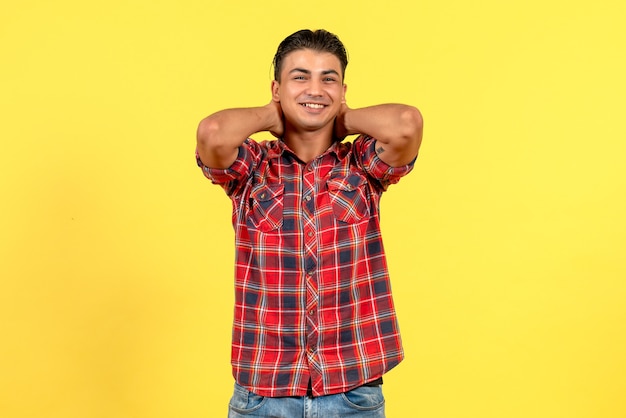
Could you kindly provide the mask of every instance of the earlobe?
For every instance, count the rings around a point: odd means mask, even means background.
[[[273,80],[271,84],[272,97],[273,101],[278,102],[280,102],[279,87],[279,83],[275,80]]]
[[[341,103],[346,103],[346,97],[345,99],[347,89],[347,85],[345,83],[343,86],[343,91]]]

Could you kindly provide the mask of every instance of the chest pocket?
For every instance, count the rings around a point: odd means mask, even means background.
[[[283,223],[284,193],[284,184],[277,183],[275,184],[261,184],[251,190],[250,201],[250,215],[247,222],[256,229],[264,232],[268,232],[280,228]]]
[[[344,177],[338,177],[330,178],[327,183],[330,201],[336,218],[340,221],[347,223],[353,223],[357,222],[369,214],[368,201],[367,182],[365,178],[358,174],[354,173]]]

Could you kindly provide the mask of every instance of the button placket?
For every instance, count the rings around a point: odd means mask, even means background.
[[[315,170],[312,164],[308,164],[302,174],[302,186],[301,190],[302,196],[302,220],[303,218],[302,230],[305,256],[307,260],[306,262],[304,279],[306,283],[306,306],[304,311],[306,318],[307,352],[310,362],[316,363],[317,359],[318,323],[317,313],[318,297],[318,285],[316,275],[316,269],[318,245],[315,212],[315,201],[314,196],[316,183],[315,174]]]

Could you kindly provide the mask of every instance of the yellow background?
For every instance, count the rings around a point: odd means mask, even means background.
[[[427,125],[417,168],[382,199],[382,222],[407,359],[387,376],[385,384],[388,417],[469,418],[626,418],[626,156],[625,99],[626,3],[621,0],[577,1],[554,0],[500,1],[495,0],[294,2],[149,0],[93,2],[28,0],[2,3],[0,17],[0,416],[8,418],[107,418],[224,417],[233,385],[229,367],[233,245],[229,200],[203,177],[194,162],[195,130],[199,119],[221,108],[268,103],[272,56],[280,40],[299,28],[325,28],[339,34],[352,58],[347,70],[348,104],[355,107],[385,102],[406,102],[421,108]]]

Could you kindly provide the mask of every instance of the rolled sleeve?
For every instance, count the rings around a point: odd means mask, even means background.
[[[413,168],[417,157],[412,161],[405,165],[397,167],[393,167],[384,162],[377,154],[375,150],[376,143],[376,139],[368,136],[363,135],[357,138],[354,143],[356,154],[360,157],[362,166],[364,170],[369,176],[378,181],[385,191],[388,186],[399,182],[401,178],[410,172]]]
[[[201,169],[205,177],[209,179],[214,184],[222,186],[230,196],[236,189],[237,184],[241,184],[243,180],[248,178],[251,173],[258,154],[258,145],[253,139],[248,139],[239,147],[237,159],[229,167],[224,169],[212,168],[205,165],[201,160],[196,149],[196,160],[197,164]]]

